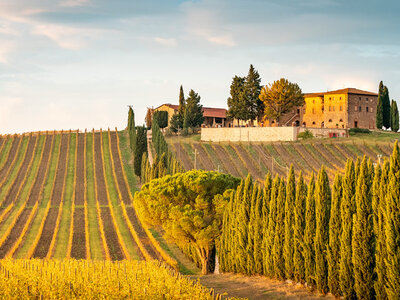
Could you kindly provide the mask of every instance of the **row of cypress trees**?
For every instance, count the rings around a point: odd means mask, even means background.
[[[245,179],[232,194],[223,218],[222,230],[219,242],[219,256],[221,271],[226,272],[236,272],[250,275],[257,274],[279,279],[288,279],[307,284],[324,293],[330,292],[336,296],[343,296],[349,299],[398,299],[400,292],[400,157],[397,141],[390,160],[374,167],[372,161],[365,158],[355,163],[348,159],[344,176],[337,174],[331,187],[325,168],[321,168],[316,179],[313,174],[309,183],[305,182],[301,173],[296,182],[294,170],[292,166],[286,179],[277,176],[273,179],[268,173],[262,188],[258,183],[253,183],[250,176]]]
[[[387,128],[385,129],[391,128],[391,131],[398,132],[399,128],[399,113],[396,101],[393,100],[390,102],[389,92],[387,86],[384,85],[382,80],[379,85],[379,89],[378,96],[376,114],[376,125],[378,129]]]

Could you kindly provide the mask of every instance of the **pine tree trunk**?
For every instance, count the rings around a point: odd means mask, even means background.
[[[209,267],[211,259],[211,253],[213,252],[208,249],[198,248],[196,248],[198,253],[201,260],[202,268],[202,275],[206,275],[210,273],[209,269],[210,269]]]

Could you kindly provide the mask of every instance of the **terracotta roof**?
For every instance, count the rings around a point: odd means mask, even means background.
[[[207,117],[226,118],[226,114],[227,110],[223,108],[217,108],[203,107],[203,116],[206,117]],[[165,105],[177,111],[179,109],[179,105],[175,105],[167,103],[168,104],[163,104],[156,108],[155,109],[155,110],[159,108],[164,105]]]
[[[324,92],[318,93],[307,93],[303,95],[306,97],[321,97],[326,94],[350,94],[363,95],[374,96],[378,96],[378,94],[371,92],[361,90],[354,88],[344,88],[346,89],[341,89],[337,90]]]

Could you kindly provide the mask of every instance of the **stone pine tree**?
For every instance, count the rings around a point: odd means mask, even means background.
[[[341,203],[341,210],[342,232],[340,238],[340,267],[339,272],[340,286],[343,296],[347,299],[355,299],[354,282],[352,255],[352,241],[353,219],[353,215],[355,211],[355,170],[353,161],[349,159],[346,164],[346,169],[343,181],[343,195]]]
[[[315,182],[314,173],[312,173],[308,188],[306,203],[305,221],[304,238],[303,252],[304,258],[305,280],[309,286],[315,286],[315,249],[314,245],[315,237],[315,228],[316,224],[315,217]]]
[[[193,127],[192,128],[200,126],[204,121],[202,106],[200,103],[200,97],[198,93],[196,93],[193,89],[191,90],[190,90],[188,98],[186,100],[186,106],[185,110],[187,110],[189,127]]]
[[[325,294],[328,292],[328,270],[326,252],[326,247],[329,241],[329,225],[331,202],[331,194],[328,177],[324,167],[322,167],[318,175],[315,193],[315,214],[316,222],[315,245],[315,276],[316,286],[319,291]]]
[[[389,184],[388,188],[386,208],[385,230],[386,240],[386,272],[387,279],[386,288],[386,292],[389,299],[398,299],[400,292],[400,244],[399,240],[400,234],[400,156],[398,144],[396,140],[394,147],[393,153],[390,159]]]
[[[353,217],[352,256],[355,283],[354,285],[356,294],[359,299],[374,299],[374,265],[375,261],[374,254],[374,238],[373,227],[372,204],[371,175],[368,171],[367,161],[365,156],[360,167],[356,190],[356,211],[354,219]]]
[[[252,120],[258,117],[262,117],[263,111],[263,107],[264,109],[263,103],[259,98],[260,92],[262,87],[260,86],[261,80],[260,76],[257,70],[256,71],[251,63],[247,77],[245,78],[244,87],[246,98],[248,114],[248,119]]]
[[[376,114],[376,126],[378,129],[382,129],[383,125],[383,92],[384,86],[382,80],[379,85],[379,89],[378,96]]]
[[[391,119],[390,117],[391,122],[391,126],[390,126],[392,131],[397,132],[398,132],[399,128],[399,113],[396,101],[392,100],[391,105]]]
[[[140,177],[141,175],[142,163],[143,153],[147,153],[147,142],[146,131],[144,127],[138,127],[137,131],[136,140],[136,146],[134,150],[134,170],[136,175]]]
[[[281,180],[277,174],[273,180],[270,198],[269,210],[268,219],[268,228],[266,234],[264,245],[264,255],[265,253],[264,260],[264,274],[270,277],[274,277],[275,274],[274,269],[274,261],[273,250],[275,234],[276,227],[277,209],[277,199],[279,191],[280,183]]]
[[[305,224],[306,206],[307,190],[307,186],[304,181],[303,176],[301,171],[300,173],[297,185],[294,212],[294,225],[293,246],[294,250],[293,251],[294,277],[297,282],[305,282],[305,273],[304,250],[304,242]]]
[[[284,246],[283,255],[285,259],[285,274],[287,279],[292,279],[294,275],[294,264],[293,260],[294,252],[294,213],[296,194],[296,190],[295,177],[293,165],[291,165],[287,181],[286,191],[285,212],[284,226],[285,230],[284,237]]]
[[[383,91],[382,103],[383,109],[383,126],[387,129],[389,128],[391,124],[390,117],[390,103],[389,92],[387,86],[384,86]]]
[[[372,207],[374,215],[373,221],[374,225],[374,233],[376,241],[375,254],[375,266],[376,277],[374,285],[375,293],[377,299],[387,299],[386,288],[386,265],[385,267],[386,251],[385,232],[384,223],[385,221],[384,216],[386,208],[386,199],[389,170],[389,165],[387,161],[385,161],[381,170],[380,165],[377,165],[375,169],[374,179],[372,189]]]
[[[245,90],[245,77],[235,76],[232,81],[230,88],[230,96],[227,100],[228,109],[227,116],[232,119],[245,120],[249,120],[249,115],[247,107],[246,95]]]
[[[340,288],[339,275],[340,249],[341,220],[340,204],[342,197],[342,177],[338,174],[336,174],[334,181],[332,192],[332,200],[330,216],[329,225],[329,244],[327,253],[328,267],[328,283],[329,289],[332,294],[336,296],[340,296],[341,292]]]
[[[276,221],[274,241],[273,245],[272,254],[273,252],[274,272],[277,279],[283,280],[285,277],[285,259],[283,251],[284,249],[284,240],[285,228],[284,224],[285,216],[285,206],[286,192],[285,181],[281,180],[277,197],[276,204]]]

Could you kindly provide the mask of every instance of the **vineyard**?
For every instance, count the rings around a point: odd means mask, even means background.
[[[24,259],[28,258],[49,259],[57,259],[72,258],[76,259],[113,260],[135,259],[144,260],[161,259],[174,268],[178,269],[178,262],[166,251],[170,251],[161,234],[142,225],[132,205],[132,194],[135,190],[135,180],[130,161],[131,155],[124,132],[108,131],[101,132],[48,132],[33,134],[0,136],[0,258]]]
[[[332,181],[336,172],[343,174],[346,161],[349,157],[354,160],[361,159],[364,155],[376,162],[378,161],[378,154],[382,160],[392,154],[393,143],[389,141],[320,141],[257,143],[223,143],[199,142],[194,139],[188,139],[168,138],[169,147],[187,170],[195,169],[212,170],[217,170],[228,173],[245,179],[248,174],[262,182],[268,171],[274,175],[286,176],[291,164],[295,167],[297,174],[301,171],[306,179],[310,179],[311,173],[317,173],[324,164],[330,180]]]

